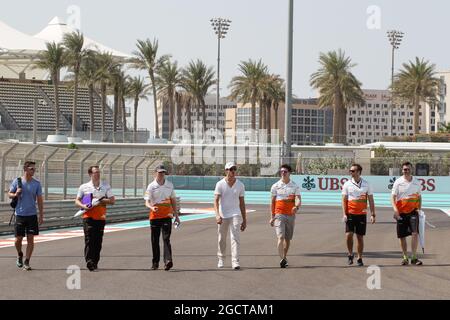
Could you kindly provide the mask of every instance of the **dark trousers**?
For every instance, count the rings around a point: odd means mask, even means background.
[[[170,240],[172,225],[172,221],[171,217],[166,219],[158,219],[150,220],[151,236],[152,247],[153,257],[152,261],[154,264],[158,264],[160,260],[160,246],[159,241],[161,232],[162,230],[162,235],[164,247],[164,263],[166,264],[170,261],[172,261],[172,252]]]
[[[105,224],[105,220],[96,220],[89,218],[83,220],[83,226],[85,238],[85,248],[84,253],[86,262],[91,262],[97,265],[100,259],[100,253],[102,246]]]

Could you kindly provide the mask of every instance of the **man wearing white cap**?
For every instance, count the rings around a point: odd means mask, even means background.
[[[226,255],[226,243],[228,230],[230,231],[231,237],[232,268],[236,270],[240,269],[239,253],[240,245],[240,231],[245,231],[246,227],[246,212],[244,199],[245,193],[245,187],[243,183],[236,178],[237,165],[233,162],[230,162],[225,165],[226,176],[216,184],[215,193],[215,201],[214,205],[216,216],[216,221],[218,225],[218,268],[223,268]]]

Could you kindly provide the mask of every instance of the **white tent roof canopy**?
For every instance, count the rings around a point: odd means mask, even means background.
[[[76,31],[77,30],[69,26],[61,19],[55,16],[44,29],[34,36],[34,38],[41,39],[47,42],[54,42],[59,43],[63,40],[64,34],[69,33]],[[118,57],[127,58],[131,57],[130,55],[116,50],[108,47],[85,36],[84,38],[85,44],[85,49],[91,49],[96,51],[105,52],[110,52],[113,56]]]
[[[34,36],[29,35],[21,32],[0,21],[0,75],[10,77],[18,76],[22,72],[27,72],[27,76],[36,76],[36,78],[41,78],[43,73],[38,70],[34,70],[30,69],[32,61],[36,59],[39,52],[46,50],[46,42],[61,42],[65,33],[76,31],[65,23],[59,18],[55,16],[43,30]],[[101,52],[110,52],[114,57],[122,59],[130,58],[131,55],[115,50],[85,36],[85,48]]]

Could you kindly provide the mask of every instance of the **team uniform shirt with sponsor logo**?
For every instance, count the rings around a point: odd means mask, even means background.
[[[290,182],[286,184],[281,180],[272,186],[271,191],[272,196],[276,197],[275,202],[275,211],[273,214],[293,215],[292,210],[295,205],[295,200],[296,196],[300,196],[300,188],[296,183],[291,180]]]
[[[367,206],[368,196],[373,194],[373,189],[367,181],[361,178],[358,184],[353,178],[343,185],[342,190],[342,195],[347,196],[347,213],[354,215],[367,215]]]
[[[150,201],[151,206],[157,207],[159,209],[155,212],[150,209],[149,219],[152,220],[158,219],[173,218],[173,210],[172,205],[171,198],[176,198],[176,196],[173,185],[170,181],[166,180],[163,185],[157,184],[159,183],[155,180],[151,183],[150,183],[145,193],[144,199]]]
[[[111,189],[110,185],[104,182],[100,182],[99,187],[95,187],[91,181],[87,183],[82,185],[81,185],[78,191],[77,196],[79,199],[83,199],[83,197],[88,196],[92,193],[92,199],[111,198],[114,196]],[[91,218],[95,220],[106,220],[106,216],[107,210],[105,205],[98,205],[85,212],[83,215],[83,219]]]
[[[392,195],[396,195],[396,205],[398,210],[400,214],[407,214],[411,213],[415,210],[419,209],[421,197],[421,191],[422,187],[419,181],[415,177],[409,182],[402,176],[394,182],[392,191]]]

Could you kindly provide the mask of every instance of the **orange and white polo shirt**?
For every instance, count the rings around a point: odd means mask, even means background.
[[[272,197],[276,197],[275,202],[275,212],[272,213],[275,214],[293,215],[292,210],[295,205],[295,200],[296,196],[300,196],[300,188],[296,183],[291,180],[290,182],[286,184],[281,180],[280,180],[271,187],[271,191]]]
[[[171,198],[176,198],[176,196],[173,185],[170,181],[166,180],[163,185],[157,184],[159,183],[155,180],[151,183],[150,183],[145,193],[144,199],[150,201],[151,205],[156,207],[159,209],[155,212],[150,209],[149,219],[152,220],[158,219],[173,218],[173,210],[171,200]]]
[[[412,179],[410,183],[402,176],[394,182],[392,191],[392,195],[396,195],[396,205],[399,213],[404,214],[408,214],[412,212],[420,207],[421,195],[421,191],[422,187],[419,181],[414,177]]]
[[[82,185],[81,185],[76,196],[80,199],[87,195],[92,194],[92,199],[100,199],[104,197],[108,198],[112,198],[114,196],[111,189],[110,185],[105,182],[101,182],[98,187],[95,187],[91,181],[87,183]],[[106,216],[107,210],[105,205],[98,205],[85,212],[83,215],[83,219],[91,218],[95,220],[106,220]]]
[[[367,206],[368,196],[373,194],[373,190],[369,183],[365,179],[360,179],[359,184],[352,178],[343,185],[342,190],[342,195],[347,196],[347,209],[345,213],[355,215],[363,215],[367,214]]]

